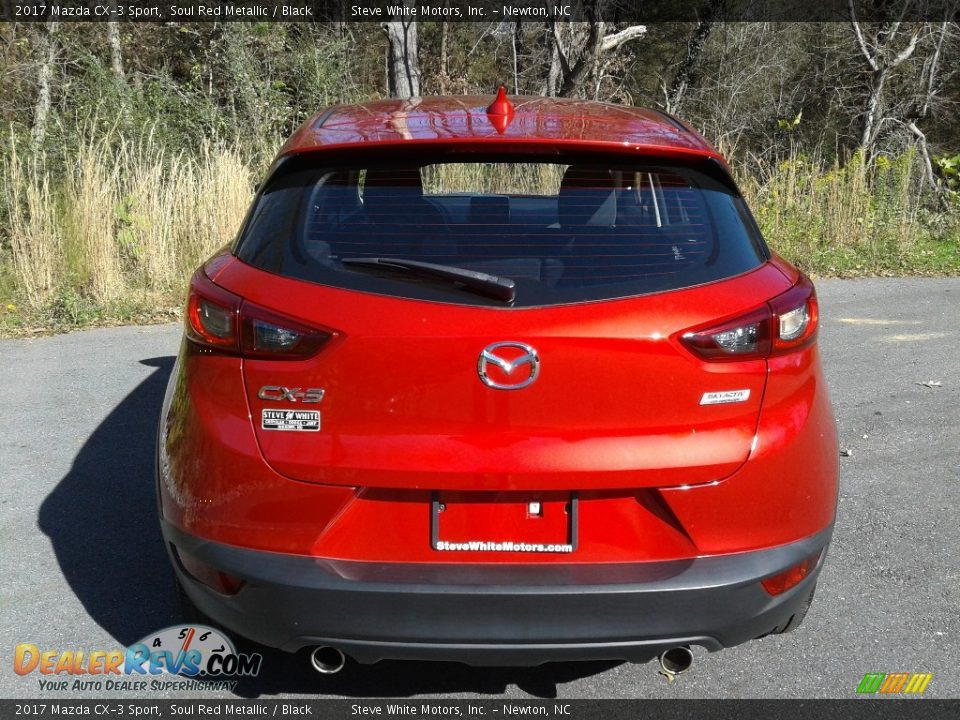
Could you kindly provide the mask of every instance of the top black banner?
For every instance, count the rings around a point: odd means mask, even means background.
[[[40,22],[56,21],[195,22],[251,21],[266,22],[383,22],[391,20],[500,23],[568,21],[596,21],[637,23],[719,21],[736,22],[755,21],[778,22],[846,22],[854,15],[864,22],[929,21],[957,20],[960,0],[0,0],[0,19],[7,21]]]

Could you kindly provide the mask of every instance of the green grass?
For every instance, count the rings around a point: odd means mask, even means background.
[[[158,298],[152,294],[128,292],[126,296],[106,302],[97,302],[81,295],[70,287],[61,288],[50,307],[35,309],[20,306],[8,301],[0,305],[0,338],[11,338],[60,333],[86,328],[122,325],[146,325],[179,321],[182,317],[181,304],[172,297]]]

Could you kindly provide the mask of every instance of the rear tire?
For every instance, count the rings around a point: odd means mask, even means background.
[[[816,584],[814,584],[809,593],[805,602],[797,612],[788,620],[786,624],[776,630],[774,634],[785,634],[791,632],[801,625],[807,614],[813,601],[816,589]]]
[[[175,578],[175,584],[180,618],[187,623],[194,625],[202,625],[214,628],[222,633],[232,640],[238,652],[256,653],[270,652],[270,649],[260,645],[256,642],[234,632],[199,609],[189,597],[180,581]]]
[[[207,625],[211,625],[212,620],[200,611],[189,597],[179,580],[175,578],[175,583],[179,612],[181,618],[189,623]]]

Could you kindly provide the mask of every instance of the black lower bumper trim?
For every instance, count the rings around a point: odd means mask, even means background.
[[[807,601],[823,561],[801,583],[779,596],[770,597],[758,581],[789,568],[826,547],[833,528],[792,544],[760,551],[675,562],[610,565],[509,565],[387,564],[344,562],[247,550],[192,537],[162,521],[164,536],[170,545],[247,582],[235,596],[224,597],[194,579],[175,561],[178,578],[195,606],[228,629],[259,643],[293,652],[307,646],[331,645],[363,663],[387,659],[443,659],[478,665],[534,665],[556,660],[625,660],[643,662],[676,645],[700,645],[711,651],[733,646],[783,627]]]

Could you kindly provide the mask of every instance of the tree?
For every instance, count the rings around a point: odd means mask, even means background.
[[[666,111],[673,113],[681,113],[684,98],[687,90],[695,81],[705,45],[716,21],[723,13],[725,0],[710,0],[703,18],[697,24],[687,43],[686,53],[674,77],[670,87],[666,94]]]
[[[905,45],[898,51],[895,46],[902,24],[901,20],[879,27],[868,40],[865,36],[862,25],[857,18],[853,0],[848,0],[852,27],[857,44],[871,71],[871,80],[860,140],[860,146],[863,150],[865,159],[872,157],[875,142],[884,118],[883,97],[884,89],[891,72],[912,56],[917,46],[920,29],[916,28],[911,32]]]
[[[387,78],[388,89],[391,97],[407,98],[418,97],[421,91],[420,74],[418,55],[417,23],[408,12],[414,5],[414,0],[403,0],[402,9],[399,15],[394,15],[382,25],[388,39]]]
[[[53,71],[57,55],[57,42],[56,35],[59,23],[55,21],[47,21],[46,30],[41,36],[41,43],[39,48],[40,64],[38,75],[38,90],[32,129],[32,142],[35,148],[40,148],[46,136],[46,130],[52,99],[51,101]]]
[[[125,78],[124,74],[119,26],[118,21],[108,21],[107,24],[108,41],[110,49],[111,65],[111,70],[118,81],[123,82]],[[115,17],[116,16],[117,8],[116,0],[111,0],[110,5]]]
[[[941,65],[944,43],[947,38],[951,24],[948,20],[944,20],[941,25],[934,44],[934,51],[926,63],[924,70],[926,76],[921,83],[922,95],[917,105],[917,111],[912,113],[915,117],[908,118],[906,125],[916,139],[924,164],[924,176],[926,181],[936,193],[941,206],[946,206],[946,200],[936,179],[930,154],[926,135],[916,123],[928,118],[938,101],[938,97],[944,85],[944,79],[941,74]]]
[[[547,94],[564,97],[573,96],[591,72],[596,72],[600,62],[601,55],[615,50],[626,43],[643,37],[647,31],[646,25],[633,25],[605,35],[606,23],[599,19],[597,2],[584,5],[584,12],[587,18],[586,22],[559,23],[551,21],[548,29],[552,42],[551,62],[546,85]]]

